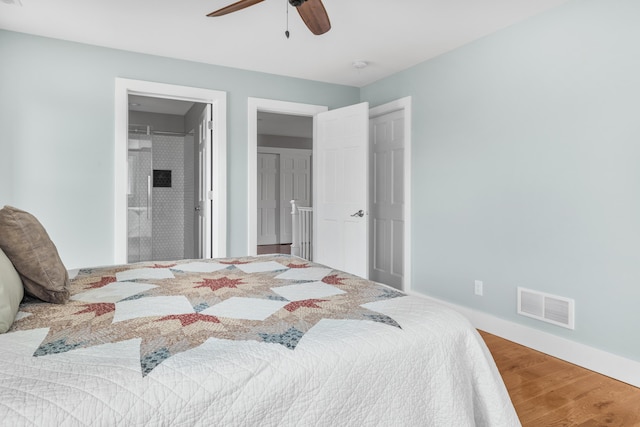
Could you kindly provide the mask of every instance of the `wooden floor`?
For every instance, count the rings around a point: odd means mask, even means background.
[[[492,354],[510,395],[523,427],[571,426],[584,427],[607,426],[640,426],[640,389],[585,369],[484,332],[480,332]]]

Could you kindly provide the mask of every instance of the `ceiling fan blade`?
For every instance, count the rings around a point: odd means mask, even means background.
[[[232,4],[220,9],[210,13],[206,16],[211,17],[220,16],[237,11],[256,4],[265,0],[241,0]]]
[[[318,35],[324,34],[331,29],[330,21],[324,6],[321,0],[307,0],[297,7],[298,12],[306,25],[313,34]]]

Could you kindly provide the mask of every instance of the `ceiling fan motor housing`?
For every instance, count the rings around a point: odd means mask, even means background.
[[[297,7],[299,6],[307,0],[289,0],[289,2],[292,6]]]

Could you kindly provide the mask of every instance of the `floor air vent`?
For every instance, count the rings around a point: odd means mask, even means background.
[[[570,329],[574,329],[574,300],[524,288],[518,286],[518,314],[533,318]]]

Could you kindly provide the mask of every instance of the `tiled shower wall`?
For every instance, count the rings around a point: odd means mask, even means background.
[[[171,187],[154,187],[152,191],[153,221],[153,231],[152,246],[153,260],[175,260],[184,258],[185,222],[185,175],[184,171],[185,137],[153,134],[153,169],[160,170],[172,170],[172,176]]]

